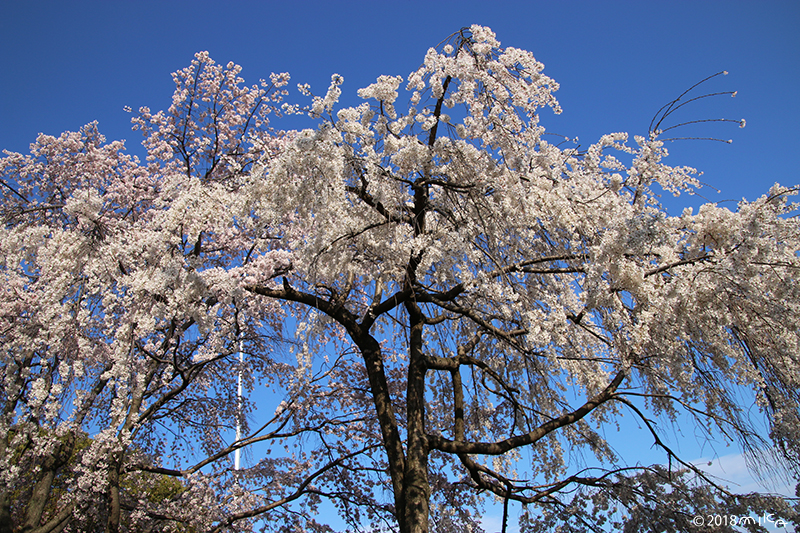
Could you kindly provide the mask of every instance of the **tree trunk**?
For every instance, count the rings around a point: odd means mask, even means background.
[[[425,431],[425,379],[426,369],[424,356],[422,335],[424,326],[424,318],[416,303],[410,302],[405,304],[410,316],[410,328],[409,364],[407,390],[407,407],[408,437],[406,466],[404,479],[405,505],[404,515],[407,533],[428,533],[430,489],[428,477],[428,446]]]
[[[44,470],[33,488],[31,496],[27,506],[26,519],[21,531],[23,532],[32,531],[39,527],[41,519],[49,497],[56,470],[52,464],[48,465],[43,465]]]
[[[366,333],[356,332],[351,336],[358,346],[364,359],[370,384],[372,395],[382,434],[383,444],[387,454],[392,485],[394,495],[396,516],[400,531],[405,533],[405,478],[406,462],[402,446],[402,442],[394,413],[384,370],[380,345],[373,337]]]
[[[46,458],[41,466],[41,473],[32,490],[31,497],[27,505],[25,521],[20,531],[24,533],[37,530],[41,525],[41,520],[50,497],[54,480],[58,471],[66,465],[74,451],[76,437],[73,432],[64,437],[56,446],[51,455]]]
[[[13,527],[11,517],[11,509],[10,511],[11,504],[9,495],[7,491],[3,490],[0,493],[0,533],[13,533]]]
[[[120,460],[118,459],[115,467],[110,470],[109,475],[109,480],[108,517],[106,529],[106,533],[118,533],[121,519],[120,495],[119,486]]]

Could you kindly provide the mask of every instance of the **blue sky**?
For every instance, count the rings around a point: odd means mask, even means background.
[[[689,108],[683,118],[746,118],[747,128],[711,124],[694,133],[734,139],[733,145],[704,141],[672,142],[670,163],[694,166],[705,172],[701,179],[723,191],[721,196],[707,190],[710,200],[755,198],[777,181],[787,185],[800,183],[795,159],[800,149],[800,3],[794,1],[747,2],[725,1],[620,2],[556,1],[442,1],[351,2],[293,0],[289,2],[87,1],[66,2],[35,1],[4,2],[0,18],[0,51],[4,60],[0,89],[0,148],[24,152],[39,132],[57,134],[96,120],[108,140],[127,138],[130,151],[140,154],[139,135],[132,132],[123,106],[167,108],[173,87],[169,73],[188,65],[196,51],[207,50],[218,63],[233,61],[243,66],[243,76],[250,85],[271,72],[290,71],[295,82],[309,82],[316,93],[324,93],[333,72],[345,76],[344,101],[354,104],[356,91],[382,74],[406,75],[420,64],[426,50],[454,31],[474,23],[490,26],[504,45],[528,49],[545,65],[545,72],[562,85],[557,95],[565,111],[560,117],[546,113],[542,123],[549,131],[579,138],[584,146],[607,132],[645,133],[652,116],[659,108],[698,80],[724,69],[731,73],[708,84],[708,91],[738,90],[738,98],[704,102]]]
[[[421,63],[426,50],[462,27],[475,23],[490,26],[503,44],[529,50],[546,65],[544,72],[562,85],[556,95],[565,111],[559,117],[546,112],[541,123],[550,131],[579,138],[584,146],[608,132],[646,133],[653,113],[694,83],[722,69],[730,73],[707,84],[706,91],[738,91],[737,97],[708,100],[688,108],[682,119],[718,118],[747,119],[747,128],[710,123],[692,134],[734,139],[733,145],[698,140],[671,143],[669,163],[694,166],[705,172],[701,179],[723,192],[705,191],[713,201],[758,197],[777,181],[788,186],[800,183],[797,161],[800,143],[800,1],[673,1],[669,2],[507,1],[307,1],[271,2],[239,1],[18,1],[6,0],[0,9],[0,148],[24,152],[39,132],[55,135],[96,120],[108,140],[127,139],[130,152],[142,154],[139,134],[130,131],[130,116],[122,108],[146,105],[155,110],[168,107],[173,89],[170,73],[189,64],[195,52],[206,49],[218,63],[235,62],[243,66],[243,76],[250,85],[274,72],[289,71],[295,83],[310,83],[315,93],[323,95],[334,72],[344,76],[343,101],[355,104],[355,91],[385,74],[406,76]]]

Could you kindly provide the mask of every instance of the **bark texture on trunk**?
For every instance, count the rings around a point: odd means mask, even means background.
[[[11,518],[11,506],[10,497],[7,491],[0,491],[0,533],[13,533]]]
[[[428,533],[430,491],[428,476],[428,446],[425,431],[425,379],[426,369],[423,348],[423,339],[424,317],[416,302],[407,302],[406,307],[410,315],[409,360],[407,391],[407,410],[408,432],[407,455],[405,475],[405,520],[408,533]]]

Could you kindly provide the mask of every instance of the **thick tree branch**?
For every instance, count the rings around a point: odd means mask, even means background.
[[[625,371],[619,371],[606,388],[577,409],[564,414],[541,425],[531,432],[495,442],[456,442],[437,435],[429,435],[428,439],[431,448],[450,453],[461,454],[500,455],[516,448],[533,444],[545,436],[560,428],[573,424],[584,417],[599,406],[614,398],[614,394],[626,375]]]

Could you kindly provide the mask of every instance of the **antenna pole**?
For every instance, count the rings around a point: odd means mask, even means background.
[[[241,337],[238,341],[239,363],[237,389],[237,413],[236,436],[237,443],[241,439],[242,423],[242,379],[243,359],[242,344]],[[236,471],[240,469],[240,455],[241,449],[237,448],[235,451],[235,463],[234,467]]]

